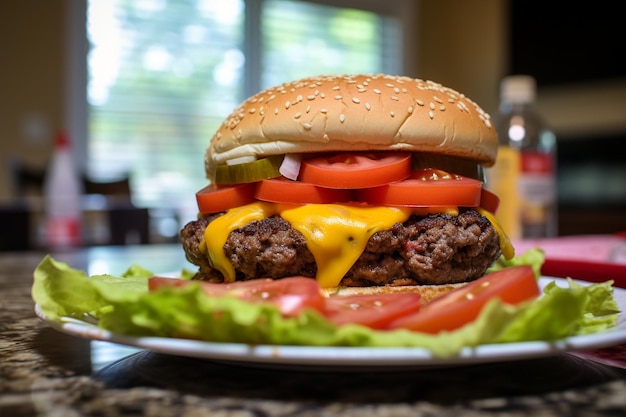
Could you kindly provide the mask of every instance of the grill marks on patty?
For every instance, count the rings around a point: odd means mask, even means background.
[[[501,254],[497,232],[486,218],[472,209],[455,216],[440,214],[423,217],[412,216],[408,221],[394,225],[391,229],[375,233],[369,240],[364,251],[340,283],[341,286],[444,284],[462,282],[478,278]],[[251,223],[230,233],[224,246],[225,253],[235,269],[238,281],[262,277],[278,278],[296,275],[314,277],[317,269],[313,256],[307,247],[303,236],[278,215]],[[205,254],[200,252],[199,246],[207,226],[218,214],[187,223],[181,232],[181,240],[188,260],[199,267],[196,279],[222,282],[222,274],[211,267]]]

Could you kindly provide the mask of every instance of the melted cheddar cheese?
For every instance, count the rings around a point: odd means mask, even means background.
[[[403,208],[364,205],[358,204],[323,204],[291,205],[257,202],[229,210],[223,215],[210,222],[204,233],[204,240],[201,244],[201,250],[206,252],[212,267],[218,270],[223,274],[225,282],[233,282],[235,278],[235,270],[225,254],[223,248],[229,234],[233,231],[253,221],[277,214],[290,223],[292,227],[304,235],[308,247],[315,259],[317,267],[317,280],[322,288],[336,287],[347,272],[362,253],[370,237],[378,231],[390,229],[394,224],[404,222],[413,214],[424,215],[438,213],[458,215],[458,207],[448,207],[435,209]],[[491,222],[498,233],[500,246],[505,257],[509,260],[513,255],[513,248],[510,241],[493,216],[485,210],[476,209]]]
[[[493,214],[482,208],[476,206],[475,210],[490,221],[493,226],[498,234],[499,238],[499,242],[502,253],[506,259],[512,259],[514,256],[514,248],[508,236],[504,231],[504,230],[498,222]]]
[[[310,204],[283,211],[279,214],[295,229],[303,234],[307,242],[307,246],[315,258],[318,272],[316,278],[321,288],[335,287],[362,253],[370,237],[378,231],[389,229],[396,223],[407,221],[411,213],[411,209],[405,209],[377,206],[366,206],[331,204]]]
[[[223,248],[228,236],[232,231],[244,226],[250,222],[268,217],[276,213],[276,205],[270,203],[256,202],[251,204],[235,208],[229,210],[223,215],[213,220],[206,229],[204,235],[204,243],[201,243],[201,251],[205,249],[209,260],[212,267],[218,270],[223,274],[225,282],[235,282],[235,271],[231,263],[227,258],[224,252]]]

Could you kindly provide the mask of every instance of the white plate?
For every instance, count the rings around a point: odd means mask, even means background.
[[[562,352],[595,349],[626,343],[626,318],[620,313],[616,327],[600,333],[571,337],[553,342],[537,341],[514,343],[481,345],[474,348],[464,348],[457,356],[450,358],[440,358],[433,356],[429,350],[420,348],[337,347],[252,345],[236,343],[215,343],[173,338],[153,337],[130,337],[117,334],[99,328],[94,324],[71,318],[63,318],[61,323],[50,321],[36,305],[37,315],[51,326],[65,333],[93,340],[107,341],[168,354],[242,363],[259,366],[283,366],[314,367],[325,366],[338,367],[346,369],[364,367],[396,367],[451,366],[513,360],[554,355]],[[614,295],[621,311],[626,311],[626,289],[615,288]],[[542,277],[539,282],[542,287],[554,279],[559,285],[568,286],[564,279]]]

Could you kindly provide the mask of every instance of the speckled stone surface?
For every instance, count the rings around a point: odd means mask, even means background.
[[[0,416],[186,416],[262,417],[267,416],[331,417],[336,416],[520,416],[626,416],[626,369],[602,365],[577,356],[564,354],[548,358],[458,367],[417,368],[382,371],[363,369],[358,372],[345,372],[330,368],[257,368],[154,353],[102,342],[95,342],[63,334],[49,327],[35,316],[30,291],[33,271],[44,253],[1,253],[0,258]],[[182,255],[176,246],[103,248],[60,254],[58,258],[79,267],[93,269],[108,265],[114,274],[133,262],[158,265],[157,271],[172,271],[182,266]]]

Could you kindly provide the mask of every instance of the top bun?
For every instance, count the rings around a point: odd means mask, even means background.
[[[463,94],[434,82],[400,76],[379,75],[339,75],[310,77],[267,89],[247,99],[225,120],[213,137],[205,157],[206,174],[212,180],[215,167],[237,158],[266,156],[280,154],[337,151],[387,151],[391,150],[436,153],[471,159],[486,166],[493,165],[497,150],[497,136],[488,114]]]

